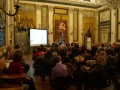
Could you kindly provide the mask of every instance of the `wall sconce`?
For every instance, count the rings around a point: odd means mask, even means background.
[[[28,30],[22,26],[21,25],[19,22],[17,27],[15,25],[11,24],[10,23],[9,27],[14,26],[14,28],[17,28],[17,30],[21,32],[26,31]]]
[[[53,34],[53,32],[48,32],[48,35]]]
[[[84,35],[84,33],[81,33],[81,35]]]
[[[16,13],[10,14],[12,13],[7,13],[4,9],[0,7],[0,8],[6,15],[11,16],[15,16],[17,14],[20,7],[19,5],[14,5],[16,11],[14,12]]]
[[[73,35],[73,32],[69,33],[72,35]]]
[[[49,33],[52,34],[53,34],[53,32]]]

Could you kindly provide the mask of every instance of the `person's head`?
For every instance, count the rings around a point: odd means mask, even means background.
[[[60,56],[63,57],[67,56],[67,51],[64,49],[62,49],[60,53]]]
[[[85,55],[90,55],[91,54],[91,50],[87,49],[85,52]]]
[[[80,55],[76,56],[75,55],[74,60],[79,63],[84,61],[84,58]]]
[[[39,47],[38,46],[37,51],[42,51],[42,49],[43,48]]]
[[[48,58],[52,57],[52,53],[53,54],[51,50],[47,50],[45,57]]]
[[[14,49],[18,49],[21,50],[21,45],[17,44],[16,44],[14,48]]]
[[[15,50],[15,52],[13,54],[13,61],[16,62],[21,62],[23,58],[23,52],[20,50]]]
[[[103,55],[99,55],[96,61],[96,63],[102,66],[105,66],[106,64],[106,57]]]
[[[63,61],[62,60],[62,59],[60,55],[57,55],[54,59],[55,64]]]

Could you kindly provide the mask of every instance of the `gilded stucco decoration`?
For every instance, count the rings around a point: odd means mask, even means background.
[[[110,19],[110,10],[107,10],[100,12],[100,22],[109,21]]]
[[[92,34],[92,42],[94,43],[95,42],[95,38],[96,26],[96,18],[85,18],[84,16],[83,21],[83,34],[85,35],[90,27],[90,31]]]
[[[21,6],[20,8],[20,12],[32,12],[30,13],[35,12],[35,5],[28,5],[24,4],[22,5],[21,3],[20,7]]]
[[[36,9],[40,10],[42,7],[42,5],[38,4],[35,5]]]
[[[54,7],[55,6],[48,6],[49,10],[49,11],[53,11]]]
[[[74,32],[73,37],[73,41],[78,41],[78,10],[74,10],[73,13],[73,28]]]
[[[85,10],[83,12],[83,16],[85,17],[89,17],[94,18],[95,16],[95,11]]]
[[[41,13],[42,11],[42,19],[41,17],[42,21],[42,29],[48,29],[47,22],[48,24],[48,8],[45,6],[43,6],[42,9]]]
[[[69,14],[72,13],[73,13],[73,9],[75,8],[69,8]]]
[[[93,6],[97,6],[95,7],[100,6],[94,3],[89,2],[89,3],[77,0],[48,0],[51,1],[58,2],[62,2],[71,4],[72,3],[73,4],[84,5]]]
[[[109,43],[111,35],[110,37],[110,25],[105,25],[107,26],[100,26],[100,42],[103,43]]]

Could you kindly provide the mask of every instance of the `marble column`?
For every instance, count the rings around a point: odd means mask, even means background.
[[[79,9],[79,17],[78,15],[79,19],[78,21],[79,23],[78,27],[79,25],[78,29],[79,33],[78,36],[79,40],[78,38],[79,41],[79,45],[82,46],[83,45],[83,41],[84,37],[83,39],[84,34],[83,29],[83,9]]]
[[[49,14],[48,12],[49,16],[49,20],[47,21],[49,21],[48,26],[48,34],[49,32],[48,37],[48,43],[51,45],[53,42],[53,12],[54,6],[48,6],[49,10]]]
[[[42,5],[36,4],[36,14],[37,12],[36,17],[36,24],[37,28],[41,29],[41,9]]]
[[[68,35],[69,39],[69,43],[73,43],[73,8],[69,8],[69,25],[68,32],[69,30]]]

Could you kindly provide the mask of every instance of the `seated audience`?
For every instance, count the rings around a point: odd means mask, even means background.
[[[13,74],[17,74],[15,75],[20,74],[24,74],[24,72],[22,68],[21,69],[22,65],[21,67],[21,62],[23,58],[23,54],[21,50],[16,50],[13,54],[13,62],[11,62],[9,67],[8,70],[8,74],[12,75]],[[29,86],[29,90],[35,90],[35,86],[32,78],[31,78],[27,76],[23,79],[23,84],[28,84]],[[10,84],[17,84],[21,82],[21,80],[20,79],[16,79],[16,80],[9,81]]]
[[[27,73],[30,67],[27,63],[26,65],[24,58],[21,62],[22,67],[25,74]],[[21,50],[22,52],[22,48],[21,45],[17,44],[16,43],[14,50],[15,48],[15,52],[17,50]]]
[[[46,65],[54,65],[54,57],[52,57],[52,51],[48,50],[45,55],[44,60],[43,58],[40,62],[40,66],[43,67]]]
[[[35,58],[39,56],[41,57],[44,57],[44,52],[43,52],[41,47],[38,47],[36,52],[34,52],[32,56],[33,60],[37,59]]]
[[[102,88],[104,86],[103,83],[104,82],[105,83],[106,82],[104,78],[104,74],[105,76],[106,74],[104,67],[106,64],[106,59],[104,55],[99,55],[96,61],[96,64],[95,64],[90,67],[89,68],[85,66],[84,69],[85,67],[85,69],[88,73],[88,75],[86,75],[87,77],[86,76],[87,80],[85,86],[85,90],[90,90],[86,88],[91,88],[93,90],[93,86],[91,85],[94,85],[99,88]],[[101,54],[103,54],[102,52]]]
[[[62,58],[62,62],[63,64],[66,63],[70,62],[70,58],[67,54],[67,51],[64,49],[62,49],[60,53],[60,55]]]
[[[55,57],[55,61],[54,59],[56,65],[52,68],[51,76],[51,80],[53,80],[58,77],[61,76],[66,77],[68,74],[67,68],[63,63],[62,65],[62,60],[61,55],[60,57],[59,55]]]

